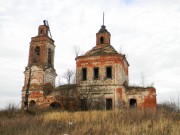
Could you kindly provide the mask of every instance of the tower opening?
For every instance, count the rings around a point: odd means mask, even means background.
[[[137,100],[135,99],[130,99],[130,107],[132,108],[136,108],[137,106]]]
[[[34,51],[34,60],[33,61],[34,63],[39,62],[40,56],[40,48],[41,47],[37,46]]]
[[[104,42],[104,37],[100,37],[100,43],[103,44]]]
[[[51,61],[52,57],[52,53],[51,49],[48,49],[48,64],[52,65],[50,64],[52,64],[52,59]]]
[[[43,34],[43,30],[41,28],[40,30],[40,34]]]

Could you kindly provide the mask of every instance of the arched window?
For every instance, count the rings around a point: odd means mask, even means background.
[[[51,66],[52,62],[52,53],[51,49],[48,49],[48,64],[50,64]]]
[[[40,34],[43,34],[43,29],[40,29]]]
[[[36,62],[34,63],[39,62],[40,56],[40,48],[41,47],[37,46],[34,51],[34,60],[32,61]]]
[[[104,42],[104,37],[100,37],[100,43],[103,44]]]
[[[40,35],[44,34],[44,29],[43,28],[39,28],[38,35]]]
[[[36,102],[33,100],[32,99],[29,103],[29,108],[35,108]]]
[[[40,55],[40,47],[37,46],[35,49],[35,51],[36,55]]]
[[[53,109],[60,109],[61,106],[60,105],[58,102],[55,102],[51,103],[49,107]]]

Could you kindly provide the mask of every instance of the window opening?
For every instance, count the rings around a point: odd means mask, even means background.
[[[40,33],[41,34],[43,34],[43,30],[41,28]]]
[[[104,37],[100,37],[100,43],[103,44],[104,42]]]
[[[39,61],[40,57],[40,47],[37,46],[34,51],[34,61],[35,63]]]
[[[40,55],[40,47],[36,47],[35,49],[35,53],[36,55]]]
[[[82,79],[83,81],[87,80],[87,68],[83,68],[82,71]]]
[[[112,79],[112,67],[106,67],[106,78],[111,79]]]
[[[94,69],[94,79],[99,79],[99,68],[97,67],[95,68]]]
[[[52,65],[51,64],[52,60],[51,62],[52,57],[52,53],[51,49],[48,49],[48,64]]]

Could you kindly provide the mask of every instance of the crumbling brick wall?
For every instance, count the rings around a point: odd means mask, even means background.
[[[129,105],[130,107],[130,99],[135,99],[137,103],[137,107],[141,109],[151,109],[156,110],[156,92],[155,88],[151,87],[145,87],[147,88],[141,87],[128,87],[125,93],[126,97],[125,95],[125,99],[128,107]]]

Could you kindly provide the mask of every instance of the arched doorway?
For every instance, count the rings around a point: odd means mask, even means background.
[[[35,108],[36,102],[33,100],[32,99],[29,103],[29,108]]]
[[[135,99],[130,99],[130,107],[132,108],[136,108],[137,106],[137,100]]]
[[[58,102],[55,102],[51,103],[49,107],[52,109],[60,109],[61,106],[60,105]]]

